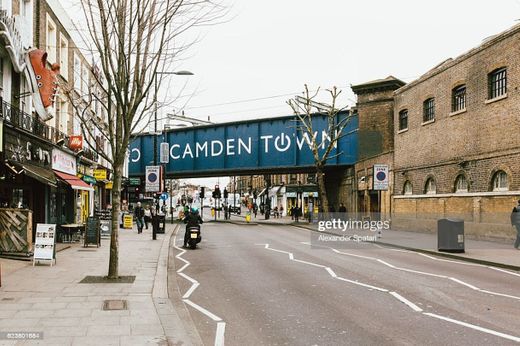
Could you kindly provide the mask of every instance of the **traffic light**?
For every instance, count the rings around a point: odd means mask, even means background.
[[[205,197],[205,187],[201,187],[200,190],[200,197],[203,198]]]
[[[228,197],[228,192],[226,188],[225,188],[223,193],[224,197],[224,199],[227,199]]]

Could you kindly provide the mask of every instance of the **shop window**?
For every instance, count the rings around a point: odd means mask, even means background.
[[[435,119],[435,99],[433,98],[429,98],[423,102],[423,122],[427,122],[432,121]]]
[[[412,195],[413,193],[413,189],[412,185],[410,181],[406,181],[404,185],[403,192],[404,195]]]
[[[425,193],[428,194],[435,194],[436,192],[436,184],[434,179],[432,178],[428,178],[425,185]]]
[[[498,171],[494,176],[493,179],[493,191],[508,191],[509,187],[508,184],[508,177],[506,172],[502,171]]]
[[[468,192],[469,190],[469,185],[465,175],[461,174],[456,178],[455,187],[455,192],[457,193],[461,193]]]
[[[399,113],[399,130],[404,130],[408,128],[408,110],[404,109],[406,110],[401,110]]]
[[[493,99],[505,95],[507,91],[507,70],[504,66],[491,72],[488,76],[488,99]]]
[[[458,86],[452,90],[452,112],[456,112],[461,111],[466,109],[466,85],[460,85]]]

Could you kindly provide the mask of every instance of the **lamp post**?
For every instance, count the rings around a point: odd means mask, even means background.
[[[154,155],[154,159],[153,164],[156,165],[158,164],[157,155],[157,145],[158,119],[157,114],[158,116],[158,102],[157,98],[158,92],[158,84],[157,79],[158,75],[193,75],[193,73],[189,71],[182,70],[180,71],[156,71],[154,75],[154,135],[154,139],[153,143],[154,147],[153,149]],[[161,163],[162,171],[161,184],[164,188],[165,180],[165,165]],[[157,203],[156,208],[156,212],[160,211],[159,210],[159,203]],[[166,203],[166,201],[163,202]]]

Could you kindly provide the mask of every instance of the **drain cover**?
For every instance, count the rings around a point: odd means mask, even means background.
[[[104,310],[108,311],[113,310],[127,310],[127,301],[125,300],[104,300],[103,309]]]

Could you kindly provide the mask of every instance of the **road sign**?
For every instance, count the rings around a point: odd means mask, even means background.
[[[149,192],[160,192],[160,186],[161,188],[160,179],[160,171],[161,167],[159,166],[146,166],[146,191]]]
[[[168,193],[164,192],[166,193],[162,193],[160,196],[160,199],[164,201],[166,201],[169,197]]]
[[[380,164],[375,164],[373,170],[373,190],[388,190],[389,186],[389,182],[388,173],[389,170],[388,165]]]

